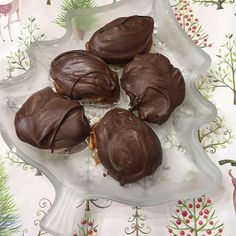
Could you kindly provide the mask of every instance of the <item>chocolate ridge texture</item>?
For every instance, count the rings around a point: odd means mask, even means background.
[[[176,107],[182,103],[185,97],[185,84],[184,79],[179,69],[175,68],[166,57],[158,53],[149,53],[135,56],[133,60],[125,66],[121,79],[121,86],[126,92],[130,99],[131,111],[137,110],[139,118],[147,122],[156,123],[160,125],[167,121]]]
[[[40,90],[29,97],[28,99],[17,112],[15,116],[15,121],[14,121],[16,133],[20,140],[41,149],[52,149],[50,150],[65,148],[70,148],[84,141],[89,136],[89,124],[84,114],[84,109],[79,102],[68,99],[58,94],[53,92],[51,88],[47,86],[47,88]]]
[[[150,50],[152,43],[152,37],[154,26],[154,22],[152,18],[148,16],[141,16],[133,15],[135,16],[124,17],[118,18],[112,21],[95,32],[89,41],[86,46],[87,50],[96,55],[100,57],[105,61],[110,64],[121,64],[129,62],[135,55],[147,52]]]
[[[162,148],[159,140],[155,132],[147,125],[131,112],[120,108],[116,108],[106,113],[104,117],[93,127],[90,136],[90,142],[94,143],[94,148],[97,152],[98,157],[100,161],[107,170],[109,175],[119,182],[122,185],[135,182],[143,178],[143,177],[152,175],[162,163]]]
[[[72,99],[80,99],[85,98],[90,99],[96,101],[107,103],[112,103],[118,100],[120,90],[118,78],[116,73],[110,70],[109,66],[101,59],[94,55],[86,51],[82,50],[75,50],[71,51],[65,52],[56,57],[51,63],[51,68],[50,73],[51,77],[54,81],[55,87],[59,93],[68,97]]]

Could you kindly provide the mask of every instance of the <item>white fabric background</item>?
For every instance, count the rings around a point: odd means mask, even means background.
[[[0,143],[1,158],[5,165],[9,178],[9,185],[15,201],[21,221],[22,229],[27,229],[29,232],[24,235],[37,236],[39,231],[38,226],[34,224],[35,219],[42,217],[35,215],[39,209],[39,200],[46,197],[53,202],[54,196],[54,189],[48,180],[43,176],[35,176],[35,171],[30,170],[26,171],[19,167],[10,164],[8,160],[4,157],[6,152],[6,148],[2,140]],[[6,28],[2,32],[7,42],[4,43],[0,42],[0,77],[5,77],[7,65],[6,57],[12,49],[17,46],[17,36],[20,31],[20,27],[26,23],[29,16],[35,17],[37,22],[40,27],[42,32],[46,33],[46,39],[54,39],[62,36],[64,32],[63,28],[57,26],[53,22],[60,10],[61,1],[52,0],[52,6],[46,6],[46,0],[21,0],[21,22],[13,24],[12,29],[14,37],[14,42],[10,42],[8,36]],[[209,36],[209,41],[213,42],[213,47],[204,49],[212,57],[212,68],[216,67],[217,59],[216,55],[220,46],[225,40],[225,34],[232,33],[236,34],[236,17],[235,15],[236,9],[235,5],[225,5],[225,9],[217,11],[215,6],[206,7],[193,4],[192,8],[195,14],[200,20],[202,26]],[[96,222],[99,226],[99,231],[98,235],[105,236],[112,235],[116,236],[125,235],[124,231],[125,227],[129,226],[127,219],[133,212],[131,207],[122,205],[114,202],[112,206],[104,210],[93,208],[94,217]],[[213,197],[214,207],[220,220],[225,223],[224,236],[236,236],[236,217],[232,202],[232,195],[233,189],[231,181],[228,175],[229,165],[219,167],[224,175],[224,191]],[[171,218],[171,212],[175,204],[176,203],[150,208],[143,208],[141,212],[149,218],[144,222],[152,228],[150,235],[169,235],[167,231],[167,227]],[[217,89],[213,96],[213,100],[217,107],[226,119],[226,123],[236,132],[236,124],[235,120],[236,114],[236,107],[233,103],[232,92],[227,89]],[[222,159],[236,159],[236,143],[235,141],[226,148],[218,151],[213,155],[210,156],[217,166],[219,166],[218,161]],[[112,1],[106,0],[96,0],[97,5],[107,4]],[[0,4],[10,2],[6,0],[0,0]],[[2,18],[2,25],[6,25],[6,19]],[[21,231],[15,234],[17,236],[23,235]],[[236,169],[232,167],[234,175],[236,176]]]

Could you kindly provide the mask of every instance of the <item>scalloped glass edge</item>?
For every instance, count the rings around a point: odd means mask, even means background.
[[[164,0],[153,0],[156,1],[162,1],[163,7],[165,9],[167,14],[176,30],[184,41],[196,50],[205,60],[200,67],[195,69],[190,76],[190,86],[194,95],[199,101],[202,104],[209,110],[209,115],[192,123],[192,138],[195,149],[199,155],[198,161],[196,160],[203,170],[211,176],[213,181],[201,189],[199,189],[190,193],[185,193],[180,196],[178,194],[174,194],[167,199],[163,199],[163,201],[159,201],[158,204],[175,200],[178,198],[191,198],[205,194],[211,195],[217,192],[217,191],[222,185],[222,175],[220,171],[207,155],[200,143],[198,137],[198,130],[202,125],[215,119],[217,114],[215,106],[200,94],[195,85],[195,79],[205,72],[210,67],[211,59],[208,54],[198,47],[194,43],[187,35],[176,20],[168,1]],[[36,62],[34,54],[34,48],[37,46],[44,46],[60,44],[66,41],[72,35],[72,25],[71,21],[74,16],[84,16],[87,14],[91,14],[106,11],[115,7],[122,5],[130,4],[131,2],[135,2],[135,0],[121,0],[120,2],[98,7],[87,9],[77,9],[72,11],[66,15],[66,31],[63,37],[53,40],[42,41],[33,43],[28,50],[28,54],[31,62],[29,70],[25,73],[15,77],[9,78],[0,82],[0,89],[6,87],[20,83],[30,77],[36,67]],[[15,154],[44,173],[53,185],[56,191],[56,198],[55,202],[66,188],[59,183],[54,175],[41,165],[32,160],[31,158],[26,156],[18,150],[16,150]],[[126,199],[125,201],[117,196],[111,195],[92,195],[86,194],[86,196],[81,196],[80,200],[93,199],[107,199],[112,200],[126,204],[133,204],[132,200]],[[0,123],[0,133],[6,143],[11,150],[12,146],[7,135],[2,125]],[[139,200],[137,205],[147,206],[156,205],[155,201],[147,203]],[[213,170],[210,173],[209,170]]]

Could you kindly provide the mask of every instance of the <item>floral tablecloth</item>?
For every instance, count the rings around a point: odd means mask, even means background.
[[[128,206],[113,202],[98,200],[91,200],[82,203],[78,210],[78,221],[74,228],[74,235],[80,236],[91,235],[109,236],[134,235],[139,236],[144,235],[161,236],[170,235],[205,236],[209,235],[220,236],[236,236],[236,167],[236,141],[235,137],[236,129],[236,16],[236,4],[234,0],[171,0],[172,7],[178,21],[191,39],[212,57],[212,65],[207,74],[197,80],[197,86],[201,93],[216,105],[218,112],[216,120],[202,127],[199,132],[199,138],[202,145],[209,156],[222,172],[224,189],[215,196],[200,196],[195,199],[181,199],[177,202],[158,206],[145,208]],[[60,37],[64,34],[64,19],[65,13],[74,8],[91,7],[111,3],[111,0],[36,0],[32,1],[22,0],[0,0],[0,79],[12,77],[25,72],[29,66],[29,61],[26,52],[31,43],[38,40],[53,39]],[[0,236],[33,236],[50,235],[39,229],[39,222],[53,203],[55,193],[52,185],[45,176],[10,152],[1,139],[0,145]]]

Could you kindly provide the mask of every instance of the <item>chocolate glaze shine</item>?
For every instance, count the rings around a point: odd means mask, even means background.
[[[116,73],[111,71],[107,64],[101,59],[84,50],[76,50],[63,53],[58,56],[52,61],[50,74],[54,82],[56,88],[59,93],[64,95],[72,99],[76,99],[87,98],[106,103],[112,103],[119,99],[119,91],[120,91],[118,79]]]
[[[117,18],[103,27],[96,31],[87,44],[87,50],[96,55],[100,57],[108,63],[113,64],[121,64],[129,62],[133,57],[135,55],[147,52],[150,50],[152,43],[152,35],[154,27],[154,22],[152,18],[147,16],[141,16],[133,15],[135,16]]]
[[[43,149],[50,149],[53,151],[54,149],[69,148],[85,140],[89,134],[89,125],[84,113],[84,108],[79,103],[79,102],[67,99],[60,95],[53,92],[51,88],[48,87],[33,94],[22,106],[15,115],[15,129],[19,139],[36,147]]]
[[[182,103],[185,97],[185,83],[182,75],[179,69],[175,68],[165,56],[157,53],[147,53],[149,54],[138,55],[134,57],[133,61],[128,64],[124,69],[121,79],[121,86],[130,98],[131,110],[138,110],[138,114],[139,118],[148,122],[162,124],[167,121],[175,108]]]
[[[93,128],[90,135],[90,140],[94,143],[97,150],[98,157],[100,161],[108,171],[108,174],[123,185],[135,182],[143,178],[143,177],[152,175],[162,163],[162,150],[160,142],[154,131],[131,112],[123,109],[117,109],[110,110]]]

